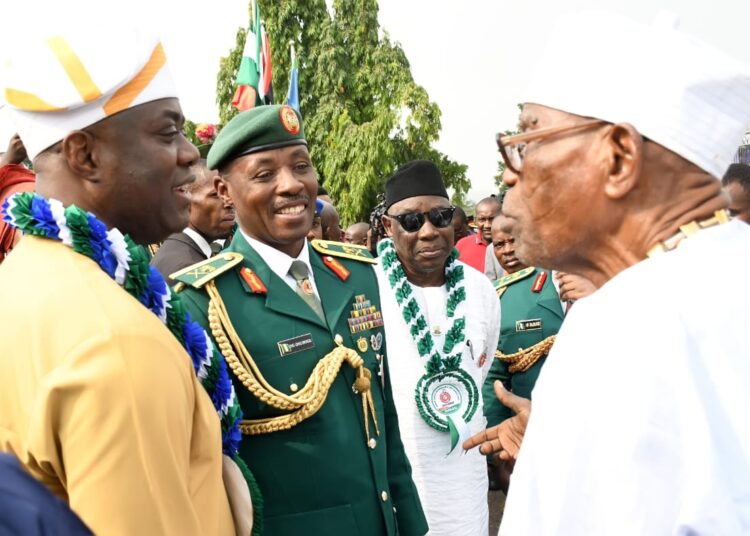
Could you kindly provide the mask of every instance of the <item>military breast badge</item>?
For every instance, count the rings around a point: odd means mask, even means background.
[[[383,343],[383,333],[372,334],[370,340],[370,344],[374,352],[378,352],[381,348]]]
[[[352,334],[361,333],[361,332],[383,326],[382,313],[363,294],[355,296],[355,300],[352,306],[352,310],[347,321]]]

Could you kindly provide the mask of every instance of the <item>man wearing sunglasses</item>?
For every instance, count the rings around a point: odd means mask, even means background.
[[[491,285],[484,275],[458,260],[454,249],[452,220],[454,212],[437,166],[428,161],[413,161],[401,167],[386,183],[386,210],[382,220],[388,237],[378,244],[379,259],[378,270],[381,303],[386,324],[386,340],[389,348],[396,349],[390,362],[390,378],[404,446],[413,468],[413,474],[432,535],[480,535],[488,532],[487,490],[488,484],[485,458],[475,451],[464,456],[460,441],[484,428],[486,422],[482,412],[481,387],[497,344],[499,329],[499,305]]]
[[[510,188],[503,204],[519,258],[527,263],[584,275],[600,289],[570,310],[535,387],[532,410],[511,485],[500,534],[744,534],[750,530],[750,426],[746,415],[750,402],[750,345],[747,341],[750,255],[750,227],[738,221],[729,221],[720,181],[750,120],[750,69],[672,27],[640,24],[613,14],[594,12],[560,20],[525,97],[521,118],[522,135],[498,138],[508,168],[503,179]],[[491,447],[509,449],[500,436],[502,425],[465,445],[489,438]],[[707,273],[704,260],[711,259],[717,269]]]

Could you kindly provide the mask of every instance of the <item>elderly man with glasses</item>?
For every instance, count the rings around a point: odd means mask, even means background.
[[[600,290],[572,307],[534,389],[533,408],[511,484],[500,534],[747,534],[750,530],[750,426],[746,412],[750,402],[750,345],[745,337],[750,296],[750,227],[729,219],[720,180],[750,119],[750,69],[666,24],[647,26],[611,14],[590,12],[559,22],[527,94],[521,117],[522,135],[500,138],[500,148],[508,168],[503,179],[510,188],[503,208],[522,261],[587,276]],[[515,423],[488,432],[464,445],[468,446],[489,438],[495,447],[514,451],[507,428],[521,432],[530,407],[511,401],[520,413]],[[549,83],[564,76],[565,85]],[[510,397],[495,385],[505,401]]]
[[[491,284],[484,275],[457,260],[458,253],[453,247],[452,208],[438,168],[430,161],[414,161],[403,166],[386,182],[386,212],[382,219],[388,238],[379,241],[378,277],[387,343],[397,357],[389,362],[393,396],[399,419],[401,435],[432,535],[485,535],[488,530],[487,492],[488,483],[485,458],[475,451],[464,456],[461,441],[485,428],[481,395],[481,388],[497,344],[499,329],[499,306]]]

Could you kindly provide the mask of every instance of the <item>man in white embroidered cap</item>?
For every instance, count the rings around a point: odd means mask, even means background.
[[[186,316],[180,303],[138,245],[157,241],[187,225],[189,200],[183,189],[195,179],[190,167],[198,161],[198,151],[182,134],[184,119],[160,41],[119,29],[124,27],[87,22],[85,28],[60,28],[55,33],[27,36],[14,54],[5,76],[4,97],[37,174],[37,193],[19,193],[2,205],[3,219],[27,235],[0,268],[0,303],[4,304],[0,332],[0,451],[12,452],[30,474],[63,499],[95,534],[234,534],[235,525],[222,478],[222,458],[236,456],[237,421],[241,418],[225,368],[219,367],[207,334]],[[228,460],[226,466],[236,478],[239,470]],[[204,388],[199,379],[215,376]]]
[[[601,288],[571,309],[533,393],[533,406],[511,483],[500,534],[693,534],[730,535],[750,532],[750,389],[750,346],[746,337],[750,288],[750,227],[728,218],[719,180],[727,167],[750,118],[750,70],[672,27],[642,25],[607,13],[587,13],[563,20],[553,33],[525,98],[521,118],[522,134],[497,139],[507,165],[503,180],[510,188],[502,208],[516,241],[516,253],[527,263],[584,275]],[[484,432],[464,444],[467,449],[483,442],[482,451],[512,450],[507,427]],[[522,431],[528,408],[512,399],[519,414],[514,431]],[[705,271],[706,259],[711,259],[713,271]],[[496,386],[504,401],[511,397]]]

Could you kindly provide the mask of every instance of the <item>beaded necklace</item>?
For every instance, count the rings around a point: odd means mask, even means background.
[[[241,435],[239,424],[242,419],[242,413],[224,360],[203,328],[189,316],[177,294],[169,287],[161,274],[149,264],[145,252],[127,235],[114,228],[108,230],[105,224],[92,214],[72,205],[64,207],[60,201],[46,198],[31,192],[17,194],[7,199],[2,205],[2,215],[5,222],[26,234],[58,241],[96,262],[107,275],[160,319],[185,349],[190,357],[195,372],[208,394],[221,421],[222,451],[240,467],[252,494],[254,510],[260,505],[259,490],[252,474],[237,453]],[[261,523],[254,523],[254,530],[260,527]]]
[[[457,261],[458,253],[455,249],[451,252],[445,271],[445,281],[448,297],[446,309],[447,317],[453,319],[452,325],[446,333],[442,350],[436,347],[429,325],[416,299],[391,239],[383,239],[377,244],[380,261],[410,334],[416,345],[419,355],[427,360],[425,364],[425,373],[418,382],[415,391],[415,401],[420,415],[427,424],[438,431],[449,432],[451,437],[451,453],[455,448],[460,437],[465,435],[467,424],[478,408],[478,389],[472,377],[460,367],[464,348],[466,319],[464,314],[456,316],[457,309],[466,299],[466,291],[464,283],[464,266]]]
[[[448,318],[454,318],[453,324],[446,334],[442,352],[436,348],[429,325],[414,296],[411,285],[408,281],[391,239],[384,239],[378,242],[378,251],[382,264],[411,335],[417,345],[417,349],[421,357],[428,358],[426,369],[428,373],[433,373],[459,369],[463,348],[460,344],[464,341],[465,316],[455,317],[456,307],[465,301],[466,295],[464,284],[463,266],[457,262],[458,252],[454,249],[451,253],[445,275],[448,300],[446,309]],[[450,354],[458,345],[458,351],[451,355]]]
[[[683,240],[692,236],[703,229],[727,223],[731,220],[727,210],[723,209],[715,211],[713,217],[699,221],[694,220],[684,225],[680,226],[679,231],[669,238],[653,246],[647,253],[647,257],[653,257],[675,249]]]

